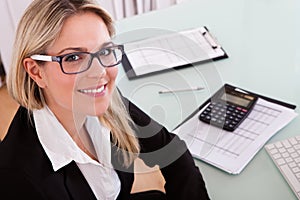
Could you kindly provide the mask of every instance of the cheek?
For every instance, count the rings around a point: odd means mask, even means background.
[[[46,89],[49,98],[51,96],[54,100],[63,102],[68,103],[71,101],[74,90],[75,82],[76,79],[75,76],[66,75],[59,71],[61,69],[56,70],[52,68],[52,70],[48,70],[46,74],[47,83]]]
[[[59,64],[60,63],[54,62],[47,62],[47,63],[44,67],[44,75],[47,80],[49,84],[49,86],[52,85],[57,85],[61,84],[61,86],[68,85],[70,85],[70,83],[74,83],[74,80],[72,76],[64,74],[61,70]]]
[[[55,90],[71,93],[74,91],[75,83],[77,79],[76,76],[67,75],[60,72],[61,73],[53,74],[51,75],[53,76],[51,81],[52,83],[52,85],[55,85],[56,87],[52,89]]]
[[[118,67],[116,66],[117,67],[112,67],[107,69],[107,74],[110,79],[110,81],[115,82],[118,72]]]

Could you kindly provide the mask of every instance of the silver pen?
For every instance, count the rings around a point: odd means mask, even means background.
[[[164,90],[157,92],[160,94],[172,93],[181,92],[195,91],[199,90],[203,90],[205,88],[203,87],[197,87],[193,88],[186,88],[182,89],[168,90]]]

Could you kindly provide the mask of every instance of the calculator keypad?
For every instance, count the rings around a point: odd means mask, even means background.
[[[248,110],[241,107],[226,103],[220,102],[210,102],[208,106],[205,109],[200,115],[199,118],[200,120],[215,126],[223,128],[224,130],[233,131],[234,131],[247,115],[248,111]]]

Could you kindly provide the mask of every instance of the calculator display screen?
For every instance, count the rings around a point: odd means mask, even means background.
[[[226,101],[229,102],[233,103],[237,105],[239,105],[244,107],[248,107],[248,105],[249,105],[251,101],[237,96],[226,93],[224,93],[221,98],[221,99]]]

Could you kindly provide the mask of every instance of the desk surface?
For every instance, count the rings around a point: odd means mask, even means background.
[[[296,0],[274,0],[270,1],[254,0],[250,1],[242,0],[215,1],[205,0],[192,0],[169,8],[122,20],[116,23],[117,31],[117,40],[124,42],[134,40],[140,37],[161,32],[177,31],[206,25],[217,38],[228,54],[230,58],[178,70],[129,81],[121,67],[119,72],[118,85],[124,94],[155,119],[171,130],[208,98],[215,91],[225,83],[229,83],[254,92],[298,105],[296,111],[299,112],[300,100],[300,26],[299,15],[300,2]],[[216,200],[267,199],[277,200],[288,199],[297,199],[267,154],[262,148],[253,159],[239,175],[231,175],[196,159],[196,164],[200,167],[207,184],[208,191],[212,199]],[[298,117],[276,135],[268,142],[272,142],[300,134],[300,118]],[[175,89],[187,87],[205,86],[203,91],[172,94],[157,94],[160,89]]]

